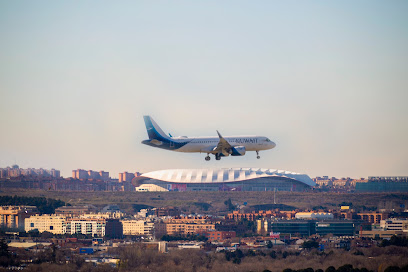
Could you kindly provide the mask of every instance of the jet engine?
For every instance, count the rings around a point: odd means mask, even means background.
[[[237,146],[232,148],[232,152],[231,156],[242,156],[246,154],[246,150],[244,146]]]

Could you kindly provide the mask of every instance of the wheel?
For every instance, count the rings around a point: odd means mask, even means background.
[[[211,159],[210,156],[206,156],[205,159],[207,161],[209,161]]]
[[[260,159],[260,156],[257,156],[257,159]]]

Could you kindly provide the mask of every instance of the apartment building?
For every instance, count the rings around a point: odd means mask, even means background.
[[[215,230],[215,224],[209,223],[197,224],[191,223],[166,223],[162,222],[157,224],[156,225],[155,233],[159,235],[159,234],[164,235],[164,234],[171,235],[183,235],[194,234],[203,233],[210,230]]]
[[[8,228],[14,228],[22,230],[25,228],[25,219],[37,213],[37,208],[34,206],[0,206],[0,226]]]
[[[55,214],[73,217],[75,217],[79,216],[83,214],[95,212],[97,211],[97,208],[95,206],[91,205],[87,205],[85,206],[65,206],[55,209]]]
[[[291,219],[295,218],[295,213],[296,215],[297,211],[285,211],[269,210],[265,211],[262,210],[258,211],[253,211],[249,213],[242,213],[239,211],[234,211],[226,216],[227,219],[238,221],[244,219],[246,219],[250,221],[254,221],[259,218],[274,218],[272,217],[280,218],[284,218]]]
[[[46,231],[55,234],[65,234],[66,232],[66,219],[64,216],[52,215],[34,215],[36,216],[31,216],[25,220],[25,231],[38,230],[39,232],[43,232]]]
[[[220,231],[210,230],[205,233],[205,235],[208,239],[210,241],[217,241],[221,242],[226,240],[228,239],[235,238],[236,236],[236,232],[234,231]]]
[[[126,235],[140,235],[149,236],[153,235],[154,228],[154,224],[153,222],[149,222],[142,220],[121,220],[123,227],[123,234]]]
[[[382,220],[380,222],[380,227],[382,230],[389,231],[400,231],[407,232],[408,234],[408,219],[388,218],[390,219]]]
[[[66,233],[69,234],[80,234],[96,236],[102,237],[105,236],[106,219],[103,218],[99,219],[93,218],[73,218],[71,219],[67,219],[66,226]]]

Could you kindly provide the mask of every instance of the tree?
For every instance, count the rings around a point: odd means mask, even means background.
[[[0,242],[0,266],[7,267],[12,264],[13,264],[13,260],[11,255],[9,251],[8,252],[8,247],[7,242],[3,239],[1,239]]]
[[[399,272],[402,270],[397,266],[391,266],[387,267],[384,271],[385,272]]]
[[[235,209],[235,205],[232,204],[231,198],[227,199],[229,200],[224,201],[224,203],[227,207],[229,211],[233,211]]]
[[[317,248],[319,247],[319,243],[313,240],[309,240],[311,241],[305,241],[302,245],[302,247],[306,249]]]

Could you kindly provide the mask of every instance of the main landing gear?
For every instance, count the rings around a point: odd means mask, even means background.
[[[256,151],[257,157],[257,159],[260,159],[259,152],[260,151]]]
[[[215,155],[215,159],[217,160],[221,160],[221,154],[213,154]],[[210,161],[211,158],[210,157],[208,153],[207,156],[205,158],[206,161]]]

